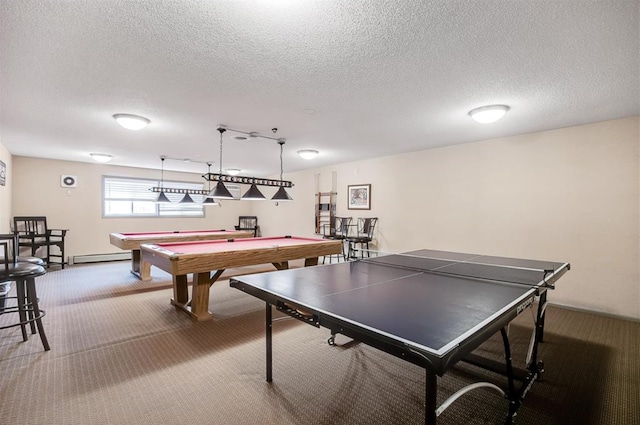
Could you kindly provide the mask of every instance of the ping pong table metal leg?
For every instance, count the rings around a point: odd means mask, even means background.
[[[437,417],[436,408],[437,410],[437,377],[434,371],[433,371],[429,367],[425,368],[426,373],[425,394],[425,425],[436,425]]]
[[[272,382],[272,307],[270,303],[266,301],[266,315],[265,319],[266,327],[266,382]]]
[[[537,337],[538,342],[543,342],[544,331],[545,313],[546,306],[547,300],[547,291],[545,290],[540,294],[538,302],[538,308],[536,324],[536,330],[538,334]]]

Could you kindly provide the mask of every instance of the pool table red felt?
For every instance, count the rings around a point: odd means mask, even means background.
[[[232,241],[222,240],[145,244],[141,246],[141,260],[172,274],[174,296],[171,303],[186,312],[195,320],[206,320],[212,317],[208,311],[209,299],[209,288],[227,268],[271,263],[279,270],[288,268],[288,260],[305,259],[305,266],[317,265],[319,256],[342,253],[342,241],[288,236],[238,239]],[[193,280],[191,300],[189,300],[187,274],[193,274]]]
[[[142,280],[147,280],[151,279],[150,270],[150,265],[141,261],[140,256],[140,245],[146,243],[180,242],[185,241],[211,240],[224,239],[248,238],[253,236],[253,232],[249,231],[233,230],[198,230],[176,231],[140,232],[116,233],[109,234],[111,244],[124,250],[131,250],[132,273]]]

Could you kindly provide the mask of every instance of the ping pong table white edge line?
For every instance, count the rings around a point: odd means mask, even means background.
[[[543,272],[549,271],[546,269],[542,269],[509,265],[470,261],[484,257],[493,257],[509,259],[513,260],[534,261],[553,264],[561,264],[561,269],[568,263],[560,263],[549,261],[533,260],[529,260],[512,257],[489,256],[480,254],[463,254],[471,256],[470,258],[459,260],[449,258],[431,257],[432,256],[427,257],[408,253],[390,253],[379,251],[367,250],[370,252],[385,254],[381,257],[395,255],[431,260],[444,261],[450,262],[451,264],[442,265],[434,269],[429,269],[429,271],[436,271],[457,264],[467,264],[487,266],[511,269],[528,271]],[[372,263],[375,263],[375,258],[379,257],[373,257]],[[361,260],[368,260],[368,258],[358,259]]]

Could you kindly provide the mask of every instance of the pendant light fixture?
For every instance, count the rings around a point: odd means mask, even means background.
[[[285,143],[285,139],[278,139],[277,143],[280,145],[280,187],[271,199],[275,201],[291,201],[292,199],[286,191],[282,185],[283,179],[283,146]]]
[[[179,203],[182,204],[191,203],[195,203],[194,201],[188,193],[186,193]]]
[[[218,180],[216,187],[207,195],[210,197],[221,199],[234,199],[233,195],[229,191],[224,184],[222,180]],[[227,129],[221,126],[217,129],[220,133],[220,153],[219,174],[222,175],[222,168],[223,146],[223,134]]]
[[[163,170],[164,166],[165,156],[161,156],[161,174],[160,191],[155,201],[157,203],[169,203],[171,202],[168,198],[164,192],[163,187],[164,189],[163,182]]]
[[[211,206],[218,205],[214,198],[210,197],[208,196],[210,195],[206,195],[202,203],[206,206]],[[211,163],[207,162],[208,170],[208,174],[210,174],[211,170]],[[211,190],[211,184],[210,180],[206,180],[208,181],[208,191],[210,194]]]
[[[241,200],[266,200],[266,198],[260,191],[255,183],[252,183],[249,189],[241,198]]]

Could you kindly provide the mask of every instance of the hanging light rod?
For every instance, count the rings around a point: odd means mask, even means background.
[[[213,173],[208,173],[202,176],[206,180],[214,182],[217,181],[222,181],[228,183],[249,184],[253,184],[263,186],[279,187],[281,186],[289,188],[293,187],[295,185],[290,181],[283,181],[275,179],[270,179],[250,177],[238,176],[232,176],[223,174]]]
[[[163,156],[165,159],[169,160],[173,160],[186,163],[191,163],[208,164],[213,162],[209,160],[205,161],[198,160],[190,158],[179,158],[175,157]]]
[[[154,187],[150,189],[153,192],[159,192],[159,196],[166,198],[165,193],[174,194],[181,194],[185,195],[180,203],[193,203],[193,199],[188,195],[200,195],[206,198],[229,199],[236,199],[228,190],[223,183],[232,183],[247,184],[251,185],[249,191],[242,196],[241,199],[248,200],[265,200],[266,198],[257,187],[258,185],[263,186],[276,187],[279,189],[271,200],[290,200],[292,199],[284,188],[291,188],[295,185],[290,181],[283,181],[283,169],[282,158],[283,146],[286,142],[286,138],[278,138],[262,135],[256,132],[247,132],[240,130],[228,128],[226,125],[219,125],[216,130],[220,133],[220,150],[219,173],[210,173],[211,162],[207,160],[208,172],[201,177],[209,182],[217,182],[216,188],[211,189],[210,184],[208,190],[164,187],[162,182],[159,187]],[[251,138],[259,137],[276,141],[280,147],[280,179],[271,179],[251,177],[237,175],[223,174],[223,166],[222,162],[223,150],[223,134],[228,131],[231,131],[247,135]],[[190,160],[160,156],[163,165],[166,159],[195,162],[201,162]],[[275,127],[271,129],[274,134],[279,130]],[[163,183],[163,176],[161,180]]]
[[[247,135],[251,138],[263,138],[276,141],[281,141],[285,142],[287,140],[284,138],[279,138],[263,135],[257,132],[249,132],[241,130],[233,129],[223,124],[219,125],[218,128],[219,129],[221,128],[227,131],[230,131]],[[272,133],[276,133],[278,129],[276,127],[272,128]]]
[[[205,180],[212,181],[256,185],[262,186],[281,187],[291,188],[295,185],[290,181],[284,181],[281,179],[271,179],[259,178],[236,175],[231,175],[223,174],[220,170],[220,173],[208,173],[202,176]],[[249,132],[230,128],[222,124],[216,130],[222,134],[227,131],[231,131],[247,135],[251,138],[256,138],[258,137],[276,141],[281,146],[285,144],[286,140],[285,138],[278,138],[262,135],[257,132]],[[274,134],[279,130],[275,127],[271,129]]]
[[[209,192],[208,190],[190,189],[177,188],[159,187],[153,187],[149,189],[153,192],[161,192],[173,194],[180,194],[201,195],[206,196]]]

